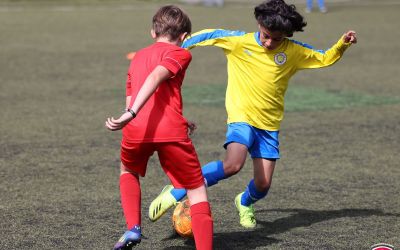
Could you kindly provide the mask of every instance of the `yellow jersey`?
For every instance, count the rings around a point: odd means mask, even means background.
[[[241,31],[234,31],[219,29],[206,29],[193,34],[183,42],[182,47],[190,49],[200,46],[216,46],[222,48],[227,58],[228,82],[225,100],[225,104],[228,116],[227,123],[240,122],[245,122],[257,128],[272,131],[279,130],[284,112],[284,98],[289,79],[300,69],[325,67],[331,65],[341,58],[345,50],[349,47],[351,43],[345,43],[342,38],[327,51],[317,50],[306,44],[287,38],[274,50],[269,50],[263,47],[259,38],[260,32],[248,33]]]

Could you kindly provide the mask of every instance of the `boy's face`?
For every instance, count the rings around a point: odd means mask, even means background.
[[[260,33],[260,40],[262,44],[262,46],[269,50],[273,50],[277,48],[283,42],[287,35],[282,32],[278,31],[270,31],[262,26],[260,25],[258,25]]]

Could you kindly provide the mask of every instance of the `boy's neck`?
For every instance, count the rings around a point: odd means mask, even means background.
[[[179,46],[181,45],[181,41],[180,43],[179,39],[175,41],[171,41],[168,37],[164,37],[160,36],[162,37],[158,37],[154,40],[157,42],[161,42],[170,44]]]

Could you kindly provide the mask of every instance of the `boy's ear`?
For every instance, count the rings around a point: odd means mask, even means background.
[[[185,32],[179,36],[179,41],[182,42],[183,42],[188,35],[188,34],[189,33]]]
[[[157,39],[155,38],[157,37],[155,32],[154,29],[151,29],[151,36],[153,39]]]

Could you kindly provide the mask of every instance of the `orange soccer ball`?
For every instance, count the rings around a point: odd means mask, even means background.
[[[192,226],[191,222],[190,209],[190,204],[188,199],[187,199],[177,204],[179,205],[175,207],[172,217],[173,226],[175,230],[180,236],[188,238],[189,237],[193,237]]]

